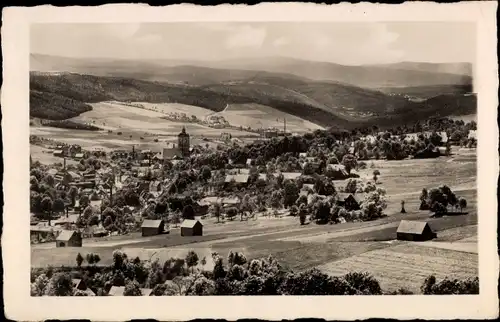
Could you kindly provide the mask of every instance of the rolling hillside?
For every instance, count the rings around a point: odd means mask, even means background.
[[[261,84],[218,85],[201,87],[142,81],[130,79],[110,77],[103,77],[66,73],[51,74],[47,73],[30,73],[30,86],[32,97],[37,98],[31,100],[30,105],[31,116],[52,119],[61,119],[73,117],[85,111],[67,107],[56,101],[52,106],[39,98],[42,93],[50,97],[55,96],[66,99],[76,104],[92,103],[111,100],[118,101],[140,101],[158,103],[178,103],[203,107],[216,112],[221,111],[228,104],[256,103],[269,106],[286,113],[291,114],[320,125],[327,126],[346,124],[345,119],[328,111],[325,106],[299,93],[273,85]],[[57,110],[53,106],[58,106]]]

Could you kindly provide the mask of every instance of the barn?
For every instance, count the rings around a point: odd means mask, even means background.
[[[67,230],[62,230],[56,239],[56,247],[82,247],[82,237],[80,233],[75,231]]]
[[[162,220],[144,220],[141,227],[142,236],[144,237],[158,235],[163,233],[164,231],[164,221]]]
[[[430,240],[436,237],[436,233],[434,233],[428,223],[429,222],[410,221],[406,220],[402,220],[397,230],[397,240],[419,241],[423,241]]]
[[[181,236],[202,236],[203,234],[203,225],[200,221],[196,220],[191,220],[187,219],[182,222],[181,227]]]

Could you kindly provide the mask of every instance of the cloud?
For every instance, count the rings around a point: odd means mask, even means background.
[[[262,46],[267,35],[267,32],[265,28],[253,27],[246,25],[238,28],[230,35],[226,38],[226,48],[236,48],[247,47],[258,48]]]

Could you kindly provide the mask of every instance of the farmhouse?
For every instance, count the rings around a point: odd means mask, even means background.
[[[72,279],[72,284],[73,288],[75,288],[79,290],[85,290],[87,287],[84,281],[80,279]]]
[[[418,241],[423,241],[430,240],[436,237],[436,233],[434,233],[428,223],[425,222],[402,220],[397,230],[397,240]]]
[[[108,293],[109,296],[124,296],[125,287],[123,286],[112,286]],[[152,289],[144,288],[140,288],[141,294],[143,296],[150,296]]]
[[[63,157],[64,155],[64,151],[62,150],[54,150],[53,153],[53,155],[59,157]]]
[[[237,207],[241,202],[241,201],[238,197],[228,198],[230,197],[220,198],[220,202],[223,207]]]
[[[326,168],[326,172],[327,176],[334,180],[341,180],[345,179],[349,177],[349,175],[346,170],[344,165],[338,164],[328,164]]]
[[[337,204],[340,206],[344,207],[347,211],[358,210],[360,209],[360,206],[363,201],[364,197],[365,196],[355,194],[347,193],[338,193],[338,199]]]
[[[163,220],[144,220],[141,227],[142,237],[152,236],[162,234],[164,231],[164,227],[165,225]]]
[[[74,159],[79,160],[83,159],[84,157],[84,153],[77,153],[74,155]]]
[[[203,234],[203,225],[200,221],[196,220],[193,220],[187,219],[182,222],[181,227],[181,236],[202,236]]]
[[[66,230],[62,230],[56,239],[56,247],[82,247],[82,238],[81,234],[75,231]]]

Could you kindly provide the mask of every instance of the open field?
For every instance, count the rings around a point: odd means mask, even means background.
[[[401,244],[377,250],[366,252],[360,255],[333,262],[318,267],[325,272],[332,275],[342,275],[351,271],[365,271],[370,273],[381,282],[382,289],[389,290],[396,290],[402,287],[406,288],[416,293],[419,293],[419,288],[427,276],[434,274],[438,280],[447,276],[453,278],[464,278],[473,277],[478,275],[478,258],[477,254],[421,246],[417,243],[402,243]]]
[[[51,127],[31,126],[30,134],[48,138],[58,137],[58,141],[70,144],[80,144],[83,148],[92,149],[97,148],[105,150],[131,148],[133,144],[138,149],[149,149],[153,151],[161,151],[166,142],[176,142],[178,134],[184,126],[190,135],[192,144],[206,144],[202,137],[211,140],[220,138],[222,133],[226,132],[237,138],[257,138],[258,134],[232,129],[217,129],[193,123],[175,122],[163,119],[164,114],[154,111],[129,106],[114,102],[92,103],[93,109],[71,119],[76,122],[87,123],[103,128],[103,131],[89,131],[64,129]],[[167,109],[176,104],[157,104],[156,106]],[[210,111],[200,108],[192,110],[202,113],[198,110]],[[113,133],[107,133],[109,129]],[[158,138],[158,142],[153,141]]]
[[[50,150],[37,145],[34,145],[30,144],[30,154],[31,156],[33,161],[38,161],[43,164],[47,164],[62,163],[63,159],[59,157],[54,156],[53,154],[53,150]],[[74,165],[78,164],[78,162],[69,159],[65,161],[67,165],[73,164]]]
[[[283,129],[284,124],[283,121],[286,117],[286,129],[290,132],[302,133],[309,132],[319,129],[323,129],[322,127],[313,123],[300,118],[264,105],[256,104],[250,103],[252,104],[231,104],[224,110],[214,114],[222,116],[232,125],[238,126],[249,127],[256,129],[265,128],[276,128]]]
[[[463,120],[465,122],[469,122],[473,121],[477,122],[477,114],[469,114],[467,115],[453,116],[449,116],[450,119],[457,120]]]

